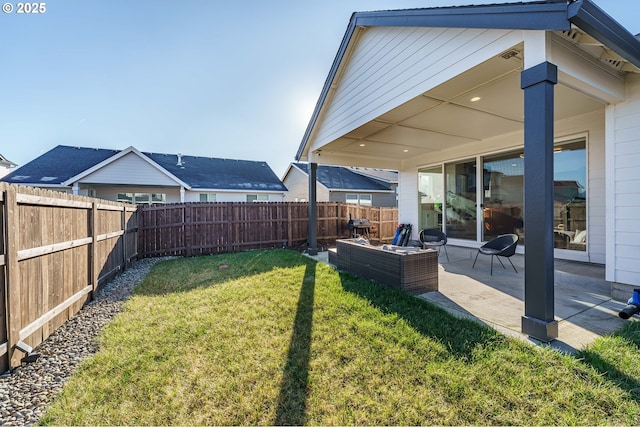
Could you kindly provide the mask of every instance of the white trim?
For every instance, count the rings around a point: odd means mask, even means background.
[[[190,190],[191,186],[181,180],[159,165],[151,159],[132,146],[131,146],[123,150],[75,176],[71,177],[62,183],[64,185],[70,185],[106,166],[114,162],[128,154],[133,153],[163,174],[181,186]]]
[[[616,282],[616,272],[615,261],[616,257],[615,234],[615,216],[616,208],[615,185],[615,105],[607,105],[605,108],[605,190],[606,194],[605,213],[605,280],[612,282]]]

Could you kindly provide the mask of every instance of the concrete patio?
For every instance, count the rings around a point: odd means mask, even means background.
[[[493,275],[490,275],[490,257],[481,255],[473,269],[472,265],[478,250],[447,245],[450,261],[443,252],[439,259],[439,291],[422,294],[420,297],[437,304],[456,316],[473,318],[505,334],[538,344],[543,344],[521,333],[521,318],[524,312],[524,255],[515,255],[511,259],[518,273],[504,260],[506,270],[494,258]],[[610,284],[605,280],[604,266],[567,261],[555,260],[555,316],[559,323],[559,338],[547,345],[569,352],[579,350],[599,337],[615,331],[629,321],[620,319],[618,313],[626,304],[611,298]],[[321,252],[313,258],[328,264],[328,252]]]

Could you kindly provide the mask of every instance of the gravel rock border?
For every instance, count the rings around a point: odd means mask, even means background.
[[[129,297],[134,287],[141,282],[155,264],[173,257],[147,258],[135,262],[126,270],[102,288],[94,300],[85,305],[79,312],[66,322],[34,350],[42,355],[36,361],[19,367],[10,372],[0,375],[0,425],[36,425],[47,407],[61,390],[67,379],[71,377],[78,363],[97,352],[96,336],[108,322],[121,312],[123,304]]]

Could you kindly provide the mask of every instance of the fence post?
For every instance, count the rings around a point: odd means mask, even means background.
[[[126,241],[127,237],[126,216],[126,206],[123,205],[121,215],[121,228],[123,232],[122,237],[122,261],[123,265],[122,270],[126,270],[127,266],[127,248]]]
[[[22,307],[20,305],[21,297],[20,293],[21,289],[20,276],[17,255],[19,247],[19,232],[20,228],[17,201],[16,189],[9,187],[6,192],[5,203],[6,232],[7,236],[6,243],[5,258],[7,274],[6,275],[7,284],[6,289],[7,294],[6,298],[7,302],[7,339],[9,367],[13,368],[20,365],[20,351],[16,352],[15,345],[19,340],[19,336]]]
[[[95,297],[98,287],[99,268],[97,264],[98,262],[98,231],[97,227],[98,221],[98,211],[97,204],[94,200],[92,203],[91,216],[91,228],[92,246],[91,255],[92,259],[90,264],[91,266],[92,294],[92,299]]]
[[[191,216],[192,210],[190,204],[184,204],[184,235],[186,252],[185,257],[191,257],[193,249],[192,246],[192,229]]]
[[[227,252],[229,253],[233,251],[233,245],[232,243],[233,233],[232,231],[233,227],[232,212],[233,214],[232,204],[233,203],[229,202],[226,207],[227,225]]]

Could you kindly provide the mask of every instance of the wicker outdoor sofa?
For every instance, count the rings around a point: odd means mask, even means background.
[[[391,287],[398,288],[412,294],[420,294],[438,290],[438,251],[431,249],[422,249],[410,247],[401,247],[389,245],[379,246],[374,246],[354,240],[336,240],[336,252],[329,252],[329,261],[340,270],[352,273],[373,280]]]

